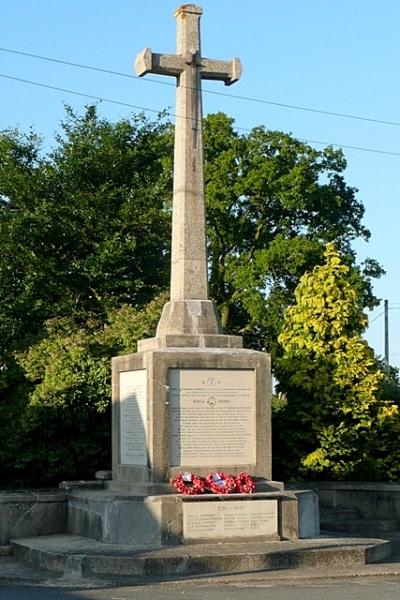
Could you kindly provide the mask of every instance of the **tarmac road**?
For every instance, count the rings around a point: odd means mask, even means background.
[[[66,588],[23,585],[0,585],[0,600],[177,600],[181,599],[194,600],[297,600],[301,597],[305,600],[400,600],[400,578],[365,578],[361,577],[351,580],[339,580],[332,582],[319,581],[315,583],[298,581],[290,584],[276,583],[261,580],[233,583],[204,583],[194,582],[164,583],[155,585],[123,587],[106,587],[102,586],[90,589],[79,586]]]

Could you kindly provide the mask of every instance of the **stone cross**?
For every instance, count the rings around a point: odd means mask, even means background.
[[[151,49],[146,48],[137,56],[135,67],[137,75],[142,76],[151,73],[173,76],[177,78],[174,166],[171,275],[171,303],[192,300],[207,301],[208,296],[203,161],[201,79],[220,80],[229,85],[237,81],[241,74],[241,64],[238,58],[228,61],[207,59],[201,56],[200,39],[200,18],[203,11],[200,7],[193,4],[187,4],[178,8],[175,14],[177,21],[177,55],[153,53]],[[203,333],[194,329],[190,333]]]

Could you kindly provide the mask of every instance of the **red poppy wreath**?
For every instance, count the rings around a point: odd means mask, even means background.
[[[216,472],[207,476],[206,481],[206,485],[208,490],[215,494],[225,494],[234,493],[236,488],[236,483],[234,477],[224,472]]]
[[[204,478],[188,472],[186,472],[175,477],[172,482],[178,493],[189,495],[196,495],[203,494],[205,490],[205,486],[206,482]]]
[[[236,493],[253,493],[255,488],[255,484],[253,479],[247,472],[242,472],[237,475],[235,479],[236,483]]]

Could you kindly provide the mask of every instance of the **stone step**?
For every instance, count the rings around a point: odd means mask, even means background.
[[[213,543],[207,544],[196,544],[143,549],[139,550],[135,547],[103,543],[73,535],[54,535],[14,540],[12,542],[14,557],[67,576],[100,577],[116,577],[164,579],[203,574],[245,573],[314,567],[331,567],[366,564],[387,560],[391,555],[391,543],[384,540],[360,538],[346,538],[338,536],[322,537],[292,542]]]
[[[30,564],[24,561],[18,561],[11,556],[0,556],[0,585],[14,583],[26,583],[36,585],[40,584],[45,585],[55,585],[61,581],[61,574],[41,568],[36,565]],[[3,600],[6,596],[2,596]]]
[[[321,518],[321,527],[324,531],[346,533],[356,534],[364,536],[378,537],[382,537],[392,539],[396,535],[400,535],[400,520],[383,520],[363,519],[345,520],[341,519],[337,520],[334,519],[330,520]]]

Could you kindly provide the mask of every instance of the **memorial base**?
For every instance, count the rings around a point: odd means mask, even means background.
[[[221,542],[240,541],[267,541],[296,540],[302,533],[301,515],[305,512],[299,508],[307,502],[316,506],[313,492],[277,492],[246,494],[188,496],[180,495],[161,495],[142,497],[119,493],[112,493],[105,491],[74,490],[69,493],[68,508],[68,533],[94,539],[106,543],[134,545],[141,548],[211,541]],[[312,516],[309,510],[307,518],[308,530],[311,515],[315,522],[314,535],[318,535],[318,515],[316,511]]]
[[[140,352],[113,358],[112,449],[112,480],[106,483],[107,490],[102,493],[74,493],[70,500],[69,519],[72,533],[95,538],[103,542],[151,547],[201,542],[295,540],[301,535],[303,520],[311,524],[306,531],[318,534],[318,505],[312,492],[284,492],[282,483],[271,481],[271,381],[270,358],[266,353],[243,349],[240,338],[218,334],[176,335],[172,333],[139,343]],[[176,494],[172,482],[175,476],[186,472],[205,477],[212,473],[226,472],[234,476],[245,471],[257,481],[255,494],[204,495],[190,496]]]

